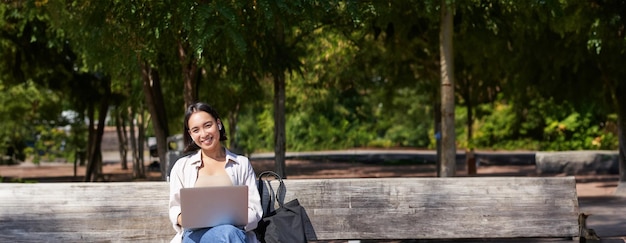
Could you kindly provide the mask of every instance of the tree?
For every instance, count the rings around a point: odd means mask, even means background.
[[[151,115],[152,126],[157,140],[157,148],[160,161],[165,161],[167,149],[167,138],[169,131],[158,66],[164,63],[159,57],[167,54],[167,49],[174,53],[174,46],[168,46],[172,39],[162,38],[161,33],[166,33],[168,15],[164,9],[170,5],[126,2],[77,2],[69,1],[50,3],[49,8],[54,17],[54,27],[62,31],[71,40],[74,47],[80,51],[80,56],[83,61],[83,69],[106,73],[110,76],[113,86],[118,82],[126,82],[126,76],[130,75],[131,70],[140,70],[138,75],[143,86],[143,92],[146,103]],[[164,178],[166,168],[162,165],[161,171]]]
[[[574,4],[574,11],[589,11],[587,16],[591,18],[585,21],[586,26],[582,26],[585,31],[588,35],[588,46],[600,75],[599,79],[602,81],[603,93],[606,97],[610,97],[609,102],[610,106],[615,110],[618,116],[617,123],[618,127],[619,149],[619,182],[616,194],[626,195],[626,80],[624,80],[626,72],[621,64],[626,60],[623,54],[626,50],[626,34],[624,30],[626,27],[626,2],[622,1],[594,1],[584,4]]]
[[[506,82],[506,71],[509,55],[502,53],[508,53],[507,44],[509,39],[505,37],[507,29],[502,29],[501,23],[506,22],[511,6],[501,2],[492,2],[479,1],[475,2],[468,2],[455,9],[455,29],[454,38],[455,82],[458,98],[457,105],[466,107],[465,134],[465,141],[458,141],[469,149],[474,148],[473,137],[474,121],[481,116],[480,112],[476,112],[477,107],[483,104],[488,104],[495,101],[503,82]]]
[[[285,95],[287,73],[300,71],[301,64],[298,59],[305,55],[306,40],[313,34],[315,30],[324,24],[323,20],[331,15],[337,7],[335,1],[325,1],[319,2],[302,0],[300,1],[257,1],[249,8],[250,20],[247,30],[251,34],[249,40],[253,40],[250,46],[255,46],[262,73],[257,77],[262,78],[269,75],[273,80],[274,126],[274,141],[275,169],[278,174],[285,178],[287,177],[285,161],[286,144]]]
[[[189,7],[179,7],[174,11],[180,11],[179,17],[174,20],[181,29],[174,35],[179,36],[178,51],[183,71],[185,92],[187,97],[193,97],[193,101],[202,100],[209,103],[220,111],[223,122],[227,122],[229,134],[230,148],[236,150],[236,133],[239,111],[262,95],[258,81],[260,63],[258,53],[253,48],[258,40],[254,34],[256,30],[250,26],[255,26],[253,16],[255,12],[254,3],[237,1],[226,2],[222,1],[204,2],[189,1],[182,5]],[[189,137],[185,136],[185,145],[191,142]],[[208,92],[198,92],[199,89]],[[190,103],[186,97],[185,102]]]
[[[101,145],[104,132],[105,120],[107,116],[109,105],[108,99],[111,95],[110,81],[110,77],[103,77],[99,80],[102,87],[100,87],[103,92],[99,98],[98,113],[98,121],[96,126],[94,123],[95,121],[93,109],[97,107],[90,107],[89,143],[88,144],[89,148],[87,152],[89,160],[86,171],[84,181],[89,182],[100,180],[102,175],[102,154]]]
[[[617,113],[617,122],[619,141],[620,184],[618,191],[622,190],[626,181],[625,136],[624,107],[625,101],[623,96],[625,83],[623,78],[626,73],[619,63],[623,63],[625,47],[625,34],[623,30],[626,25],[623,16],[626,6],[623,2],[600,1],[563,3],[555,0],[538,3],[519,4],[512,20],[510,33],[513,39],[518,41],[512,43],[512,49],[523,50],[530,46],[537,47],[532,51],[526,51],[515,61],[514,70],[524,70],[523,74],[511,79],[519,82],[514,87],[532,90],[528,92],[544,98],[554,99],[558,102],[567,102],[578,108],[593,109],[596,113],[606,114],[612,112]],[[532,19],[540,19],[529,26],[526,22]],[[599,84],[589,80],[600,80]],[[527,104],[526,100],[522,99],[521,103]],[[524,93],[517,89],[515,93]]]
[[[441,103],[442,125],[441,134],[442,148],[441,161],[440,176],[445,177],[450,177],[455,175],[456,171],[456,149],[455,122],[454,118],[455,108],[454,98],[455,94],[454,75],[453,36],[453,27],[454,5],[447,0],[441,0],[440,52],[441,64],[441,90],[442,98]]]
[[[0,80],[9,87],[15,85],[35,85],[51,99],[61,93],[68,98],[57,101],[50,99],[41,99],[37,96],[32,94],[25,100],[40,99],[32,104],[32,108],[38,108],[33,111],[39,114],[34,117],[24,116],[22,127],[34,127],[28,123],[40,118],[39,124],[47,126],[47,129],[56,129],[55,126],[63,126],[70,123],[73,127],[72,138],[68,144],[67,150],[78,149],[80,139],[75,138],[85,135],[79,132],[84,125],[83,120],[64,121],[60,119],[62,110],[75,110],[80,118],[85,107],[92,103],[95,90],[88,80],[95,80],[94,75],[76,69],[77,56],[62,33],[51,28],[50,21],[51,17],[45,9],[45,3],[37,2],[21,2],[20,1],[0,5],[3,18],[1,36],[3,62]],[[24,148],[19,141],[14,141],[13,147],[19,155]],[[14,101],[22,101],[25,99],[17,99]],[[22,139],[18,136],[12,139]]]

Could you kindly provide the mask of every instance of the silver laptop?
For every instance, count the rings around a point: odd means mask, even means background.
[[[182,188],[180,191],[182,227],[186,229],[193,229],[211,227],[226,224],[230,224],[236,226],[244,226],[247,224],[248,200],[248,187],[245,185],[237,186],[208,187],[186,188]]]

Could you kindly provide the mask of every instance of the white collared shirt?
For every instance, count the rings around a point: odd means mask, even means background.
[[[248,185],[248,223],[244,228],[249,242],[258,242],[253,231],[257,226],[258,221],[262,218],[262,210],[260,202],[260,198],[257,187],[256,175],[248,158],[244,156],[235,154],[226,149],[226,159],[225,168],[226,172],[232,181],[233,185]],[[179,226],[177,222],[178,216],[181,212],[180,203],[180,189],[194,187],[198,176],[198,171],[201,165],[201,150],[196,153],[183,157],[177,160],[171,171],[170,179],[169,219],[177,233],[174,237],[171,242],[181,242],[182,238],[183,228]]]

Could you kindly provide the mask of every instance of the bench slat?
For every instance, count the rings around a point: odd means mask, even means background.
[[[378,239],[382,237],[394,239],[490,238],[539,237],[570,237],[578,235],[578,204],[574,177],[549,178],[500,177],[466,178],[404,178],[284,180],[287,187],[286,202],[296,197],[307,211],[314,227],[317,239]]]
[[[0,184],[0,197],[2,204],[0,211],[0,242],[99,242],[106,241],[129,242],[168,242],[174,236],[174,231],[168,220],[168,194],[169,188],[167,182],[137,182],[133,183],[49,183],[27,184]]]
[[[297,198],[310,216],[318,240],[361,239],[448,239],[471,238],[564,237],[578,236],[578,205],[574,177],[527,178],[523,177],[463,177],[459,178],[394,178],[285,180],[287,188],[286,201]],[[138,242],[167,242],[175,235],[167,217],[169,188],[167,182],[136,182],[132,183],[66,183],[0,184],[0,242],[39,242],[44,241],[65,242],[133,241]]]

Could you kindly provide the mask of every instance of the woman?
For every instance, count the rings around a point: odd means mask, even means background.
[[[257,190],[255,173],[247,157],[234,154],[222,146],[221,142],[227,139],[224,126],[217,112],[210,105],[203,103],[196,103],[187,108],[184,120],[185,133],[191,138],[191,142],[184,152],[198,151],[176,161],[170,175],[170,188],[169,217],[177,233],[171,242],[258,242],[253,231],[257,226],[257,222],[261,219],[262,212],[259,194]],[[220,186],[228,186],[231,185],[248,185],[248,224],[242,229],[229,225],[222,225],[210,228],[190,230],[181,228],[180,188],[189,187]]]

